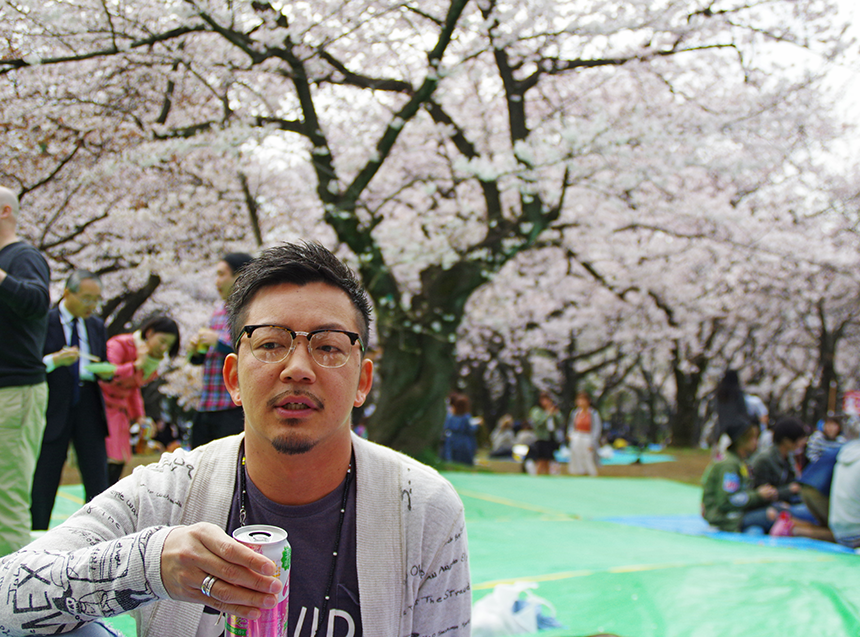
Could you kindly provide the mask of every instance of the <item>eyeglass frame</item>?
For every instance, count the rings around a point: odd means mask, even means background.
[[[332,332],[345,334],[351,340],[351,347],[358,342],[362,354],[366,351],[366,347],[360,335],[357,333],[345,330],[328,328],[313,330],[309,332],[297,331],[287,327],[269,324],[259,324],[255,325],[247,325],[243,326],[234,344],[235,351],[238,352],[242,337],[245,335],[250,339],[254,331],[260,328],[266,327],[280,329],[290,334],[292,341],[291,346],[285,357],[277,361],[265,361],[258,358],[253,352],[253,347],[251,353],[255,360],[268,364],[275,364],[280,363],[288,359],[295,350],[297,341],[297,336],[304,336],[307,341],[307,346],[308,354],[314,363],[325,369],[337,369],[344,366],[350,359],[349,355],[343,364],[335,367],[328,367],[321,364],[315,359],[310,347],[311,338],[318,333]]]
[[[80,303],[86,306],[91,307],[95,307],[102,303],[103,299],[100,292],[98,297],[94,299],[91,297],[82,296],[84,295],[79,291],[75,291],[67,289],[66,291],[76,297]]]
[[[88,307],[96,307],[103,302],[103,299],[100,297],[96,299],[89,298],[80,296],[76,294],[77,298],[78,298],[79,302]]]

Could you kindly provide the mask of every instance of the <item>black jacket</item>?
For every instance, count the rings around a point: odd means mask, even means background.
[[[59,437],[67,421],[72,399],[74,378],[70,366],[60,366],[47,375],[49,393],[46,417],[47,422],[43,440],[51,441]],[[91,354],[98,357],[103,361],[107,361],[106,343],[107,339],[104,323],[99,317],[91,316],[84,321],[87,332]],[[67,344],[58,307],[53,307],[48,314],[48,327],[43,356],[57,352]],[[93,417],[96,426],[103,430],[105,437],[108,431],[102,394],[98,390],[98,397],[102,407]]]

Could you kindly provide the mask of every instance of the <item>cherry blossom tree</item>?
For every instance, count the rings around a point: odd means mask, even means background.
[[[152,272],[161,282],[150,304],[181,303],[184,278],[200,274],[226,247],[263,245],[296,238],[316,239],[338,249],[358,270],[376,305],[381,393],[371,428],[375,439],[417,453],[436,438],[456,371],[455,342],[472,297],[533,250],[559,255],[564,265],[534,275],[589,290],[595,317],[609,297],[609,315],[623,315],[614,305],[628,304],[644,340],[625,335],[630,328],[577,339],[577,346],[624,368],[618,354],[630,342],[664,348],[683,373],[699,359],[690,334],[718,326],[730,303],[719,277],[707,271],[710,257],[724,275],[746,257],[731,248],[755,221],[754,195],[786,181],[802,135],[796,115],[817,106],[815,76],[793,70],[787,60],[810,50],[826,64],[843,49],[831,4],[815,0],[733,2],[580,0],[560,3],[446,0],[389,3],[367,0],[305,3],[198,1],[7,0],[3,3],[0,118],[6,136],[2,180],[22,192],[25,230],[61,269],[84,264],[111,275],[111,294],[153,288]],[[558,320],[559,334],[532,337],[566,344],[580,328]]]

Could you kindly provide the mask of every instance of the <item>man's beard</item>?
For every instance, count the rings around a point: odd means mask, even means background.
[[[306,453],[312,450],[316,445],[316,441],[307,438],[294,435],[283,434],[274,438],[271,443],[275,450],[284,455],[298,455]]]

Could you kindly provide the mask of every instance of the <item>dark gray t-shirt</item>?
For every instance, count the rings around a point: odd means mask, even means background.
[[[291,564],[288,637],[309,637],[314,634],[314,626],[318,620],[334,560],[333,553],[343,495],[344,483],[317,502],[300,506],[281,505],[267,499],[257,488],[250,479],[246,479],[247,498],[246,525],[257,524],[273,525],[286,530],[292,553]],[[356,483],[355,461],[353,457],[353,467],[331,594],[327,615],[334,620],[333,637],[360,637],[362,633],[356,562]],[[237,479],[226,533],[231,534],[239,526],[239,516],[241,491],[239,485],[241,463],[237,462]],[[318,637],[329,636],[328,623],[324,621],[316,633]]]

